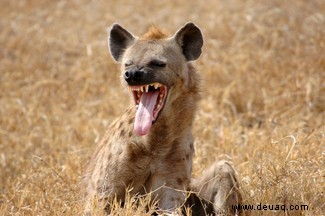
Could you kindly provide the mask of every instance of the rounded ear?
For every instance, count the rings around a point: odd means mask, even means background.
[[[127,48],[131,45],[132,45],[135,39],[135,37],[129,32],[118,24],[114,24],[110,30],[109,37],[108,42],[109,40],[109,49],[111,54],[114,59],[118,62],[121,60],[122,55]]]
[[[200,29],[194,24],[190,22],[185,25],[180,29],[175,34],[174,38],[179,45],[182,49],[183,53],[186,58],[187,61],[191,61],[195,60],[200,56],[202,51],[201,51],[203,44],[203,36]]]

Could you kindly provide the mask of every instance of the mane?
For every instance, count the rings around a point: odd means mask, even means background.
[[[154,25],[151,25],[148,30],[145,34],[141,36],[141,39],[146,40],[155,40],[164,39],[168,37],[168,35],[165,31]]]

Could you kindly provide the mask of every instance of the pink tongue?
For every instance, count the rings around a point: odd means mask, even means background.
[[[155,92],[151,92],[145,93],[144,91],[141,97],[141,100],[138,107],[135,118],[134,129],[137,135],[141,136],[146,135],[149,131],[152,125],[153,117],[153,111],[159,94],[159,90]]]

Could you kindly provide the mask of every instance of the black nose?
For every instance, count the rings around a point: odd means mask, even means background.
[[[124,74],[124,79],[129,83],[140,82],[142,79],[144,75],[144,71],[138,70],[129,70],[131,71],[126,71]]]

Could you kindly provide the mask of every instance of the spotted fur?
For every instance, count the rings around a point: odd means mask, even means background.
[[[115,199],[125,202],[126,188],[132,188],[131,194],[144,194],[151,191],[158,200],[158,208],[164,211],[174,211],[185,204],[192,207],[197,214],[205,214],[209,209],[215,213],[229,209],[231,204],[235,204],[241,199],[238,190],[234,170],[228,162],[217,162],[198,180],[192,180],[192,160],[194,152],[193,139],[191,131],[198,102],[200,98],[200,80],[198,72],[192,61],[200,57],[203,40],[200,29],[191,22],[184,26],[173,36],[169,37],[156,27],[152,27],[140,40],[117,24],[113,26],[110,35],[110,50],[114,59],[121,63],[121,70],[122,74],[127,70],[125,62],[132,62],[132,66],[141,68],[150,74],[150,81],[162,83],[168,87],[168,95],[163,109],[151,128],[149,133],[144,136],[139,136],[134,133],[133,128],[135,113],[137,108],[133,105],[121,116],[111,124],[88,164],[84,180],[86,192],[87,210],[91,212],[91,200],[95,198],[105,202],[105,207],[109,212],[111,202]],[[147,66],[153,58],[166,61],[166,66],[153,69]],[[127,83],[122,80],[123,86],[128,87]],[[204,201],[209,208],[203,207]],[[194,191],[190,196],[187,191]]]

